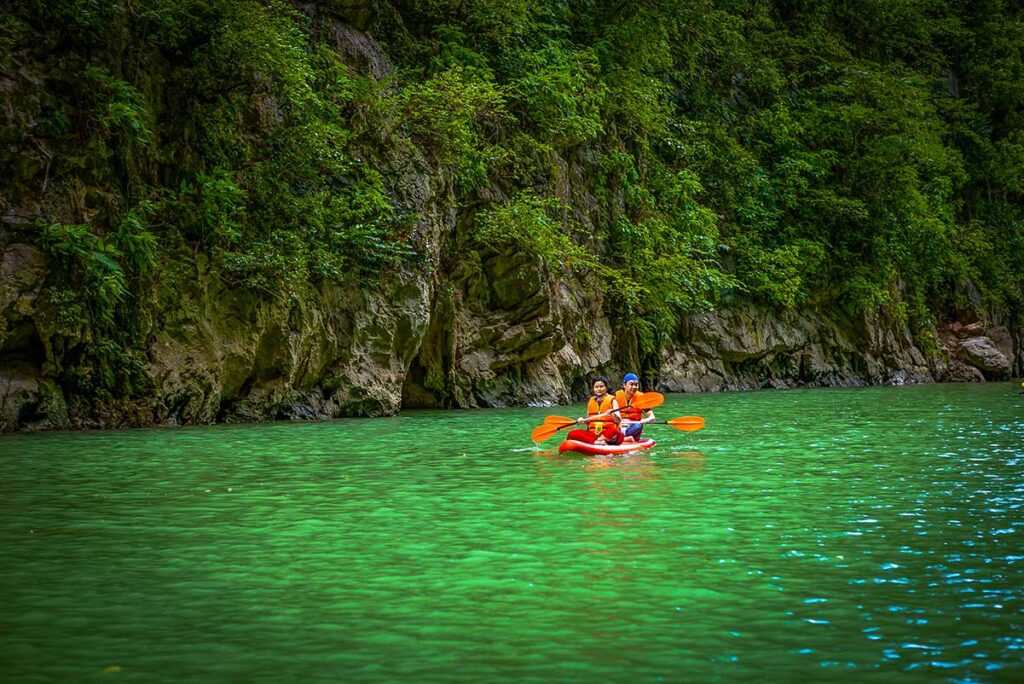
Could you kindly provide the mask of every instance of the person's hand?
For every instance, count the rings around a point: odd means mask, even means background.
[[[585,424],[585,419],[582,417],[580,417],[576,419],[577,424]]]

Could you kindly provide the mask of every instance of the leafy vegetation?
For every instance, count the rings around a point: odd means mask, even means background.
[[[534,157],[533,174],[510,175],[507,166],[493,166],[509,195],[549,192],[556,181],[532,148],[567,157],[582,145],[601,152],[590,172],[602,210],[588,237],[598,263],[576,263],[601,274],[621,296],[612,297],[619,326],[634,326],[643,353],[672,331],[679,313],[712,306],[723,294],[781,308],[844,308],[853,313],[880,314],[925,336],[936,318],[964,308],[992,308],[1019,320],[1022,312],[1022,197],[1024,82],[1024,16],[1016,5],[995,0],[981,4],[936,0],[797,3],[778,0],[600,2],[587,0],[532,5],[498,0],[458,3],[435,0],[412,3],[402,11],[412,48],[404,53],[410,73],[427,66],[437,36],[457,36],[458,49],[507,96],[508,110],[531,139],[529,148],[503,137],[512,157]],[[493,212],[477,223],[483,237],[497,240],[512,235],[550,263],[553,233],[525,228],[537,221],[501,214],[507,232],[495,229]],[[567,223],[560,235],[580,234]]]
[[[605,282],[611,316],[638,344],[629,353],[651,358],[685,313],[714,306],[723,297],[786,309],[810,307],[883,315],[924,335],[936,318],[964,308],[991,309],[1020,321],[1024,306],[1024,11],[1006,0],[839,0],[608,1],[418,0],[381,6],[370,32],[384,44],[396,67],[383,78],[355,75],[338,59],[320,6],[272,0],[26,0],[0,18],[0,66],[11,75],[24,60],[49,61],[46,87],[33,101],[31,143],[20,120],[3,130],[5,187],[23,187],[16,152],[33,145],[48,152],[42,185],[63,185],[89,205],[79,216],[46,218],[35,238],[64,268],[51,286],[60,331],[91,326],[95,349],[116,347],[126,359],[136,343],[126,334],[159,276],[165,255],[183,248],[206,253],[226,283],[294,301],[324,280],[372,287],[382,272],[417,263],[414,220],[396,207],[388,156],[424,159],[433,175],[450,181],[453,202],[472,213],[470,246],[514,248],[532,255],[554,274],[575,271]],[[583,166],[585,187],[566,170]],[[87,301],[75,303],[70,291],[88,291]]]

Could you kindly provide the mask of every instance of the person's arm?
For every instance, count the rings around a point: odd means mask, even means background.
[[[645,424],[651,422],[655,420],[655,415],[653,410],[647,409],[644,418],[640,422]]]

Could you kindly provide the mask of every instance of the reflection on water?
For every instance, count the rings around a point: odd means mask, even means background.
[[[702,453],[695,451],[660,454],[652,453],[653,449],[622,455],[605,455],[588,458],[584,463],[583,469],[590,471],[613,469],[619,471],[623,477],[635,479],[647,479],[661,477],[672,473],[679,474],[695,474],[706,466],[706,460]]]
[[[557,453],[557,439],[535,450],[528,436],[548,410],[416,412],[385,420],[0,437],[0,677],[4,681],[83,681],[98,676],[137,681],[452,681],[456,680],[691,681],[1019,681],[1024,680],[1022,506],[1024,502],[1024,402],[1012,384],[668,396],[665,413],[706,417],[704,431],[658,431],[656,448],[627,455],[595,458]]]
[[[685,472],[702,470],[706,464],[706,456],[699,451],[667,451],[656,447],[652,449],[617,455],[587,456],[570,452],[560,452],[556,449],[529,450],[541,465],[549,461],[557,471],[566,468],[579,468],[586,471],[615,470],[627,477],[643,478],[658,477],[660,471]],[[542,465],[541,471],[548,467]]]

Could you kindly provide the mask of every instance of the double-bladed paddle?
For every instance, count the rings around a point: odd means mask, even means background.
[[[540,442],[548,439],[562,429],[577,424],[577,419],[560,416],[549,416],[544,419],[544,424],[537,427],[531,432],[531,439],[535,442]],[[661,405],[664,401],[664,396],[657,392],[645,392],[636,398],[628,407],[646,410],[654,408]],[[611,412],[620,411],[625,407],[620,407],[616,409]]]

